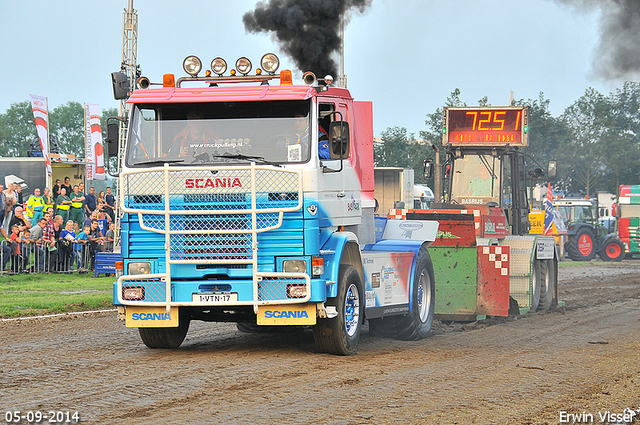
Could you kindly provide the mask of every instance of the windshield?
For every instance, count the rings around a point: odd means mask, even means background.
[[[487,155],[468,155],[461,158],[454,159],[451,196],[453,201],[463,204],[485,204],[489,202],[494,202],[499,203],[500,191],[500,159]]]
[[[256,162],[261,163],[289,163],[304,162],[309,159],[311,137],[309,131],[310,126],[309,101],[263,101],[259,102],[238,102],[181,104],[134,105],[129,132],[126,161],[127,166],[151,166],[168,162],[178,166],[182,165]]]

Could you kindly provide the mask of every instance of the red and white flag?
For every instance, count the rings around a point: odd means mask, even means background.
[[[104,163],[104,150],[102,140],[102,133],[100,121],[100,109],[98,104],[85,104],[85,124],[86,128],[85,135],[85,156],[88,163],[86,171],[87,179],[102,180],[106,179]]]
[[[46,97],[43,97],[34,95],[30,95],[32,108],[34,116],[43,156],[46,166],[47,174],[51,176],[52,170],[49,155],[49,138],[48,127],[49,123],[48,118],[48,101]]]

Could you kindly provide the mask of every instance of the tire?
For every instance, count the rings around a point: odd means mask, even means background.
[[[625,254],[625,247],[622,241],[616,237],[610,237],[604,241],[600,251],[599,255],[603,261],[620,261],[624,258]]]
[[[433,320],[435,307],[435,282],[432,261],[426,248],[421,248],[418,254],[413,282],[412,305],[411,312],[402,316],[393,316],[369,320],[369,328],[371,333],[377,336],[388,338],[394,338],[402,340],[418,340],[427,337],[430,332]]]
[[[329,319],[318,319],[317,323],[313,328],[313,333],[316,346],[319,351],[340,355],[352,355],[356,353],[364,316],[364,308],[362,282],[356,268],[351,265],[341,265],[339,270],[338,289],[336,297],[327,299],[326,305],[335,307],[338,313],[336,317]]]
[[[532,266],[532,277],[531,298],[530,311],[537,311],[540,301],[541,292],[541,263],[543,260],[534,259]]]
[[[160,328],[138,328],[140,336],[144,344],[149,348],[155,349],[159,348],[172,349],[178,348],[184,340],[188,331],[190,323],[190,319],[181,317],[180,318],[178,327]]]
[[[556,263],[554,259],[540,260],[540,293],[539,304],[537,308],[538,311],[546,311],[552,306],[556,285]]]
[[[576,235],[570,238],[566,245],[566,251],[568,256],[574,261],[591,261],[595,255],[595,240],[593,230],[587,227],[582,227],[577,231]]]

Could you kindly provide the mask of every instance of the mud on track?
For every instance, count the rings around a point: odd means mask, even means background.
[[[560,268],[560,296],[567,306],[554,312],[461,325],[436,322],[433,335],[423,341],[406,342],[376,338],[364,330],[356,357],[340,357],[316,353],[311,332],[271,334],[246,334],[238,332],[233,324],[213,324],[194,322],[180,350],[147,350],[135,329],[126,329],[114,313],[4,322],[0,326],[0,424],[6,410],[78,411],[82,423],[100,424],[201,423],[284,424],[517,424],[560,423],[560,412],[593,414],[595,423],[600,423],[598,412],[622,413],[625,408],[640,408],[640,261],[626,260],[619,264],[597,264]]]

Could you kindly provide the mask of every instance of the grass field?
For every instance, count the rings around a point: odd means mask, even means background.
[[[50,274],[38,274],[0,275],[0,318],[6,318],[58,313],[113,308],[112,301],[112,287],[115,277],[95,277],[91,274]]]

